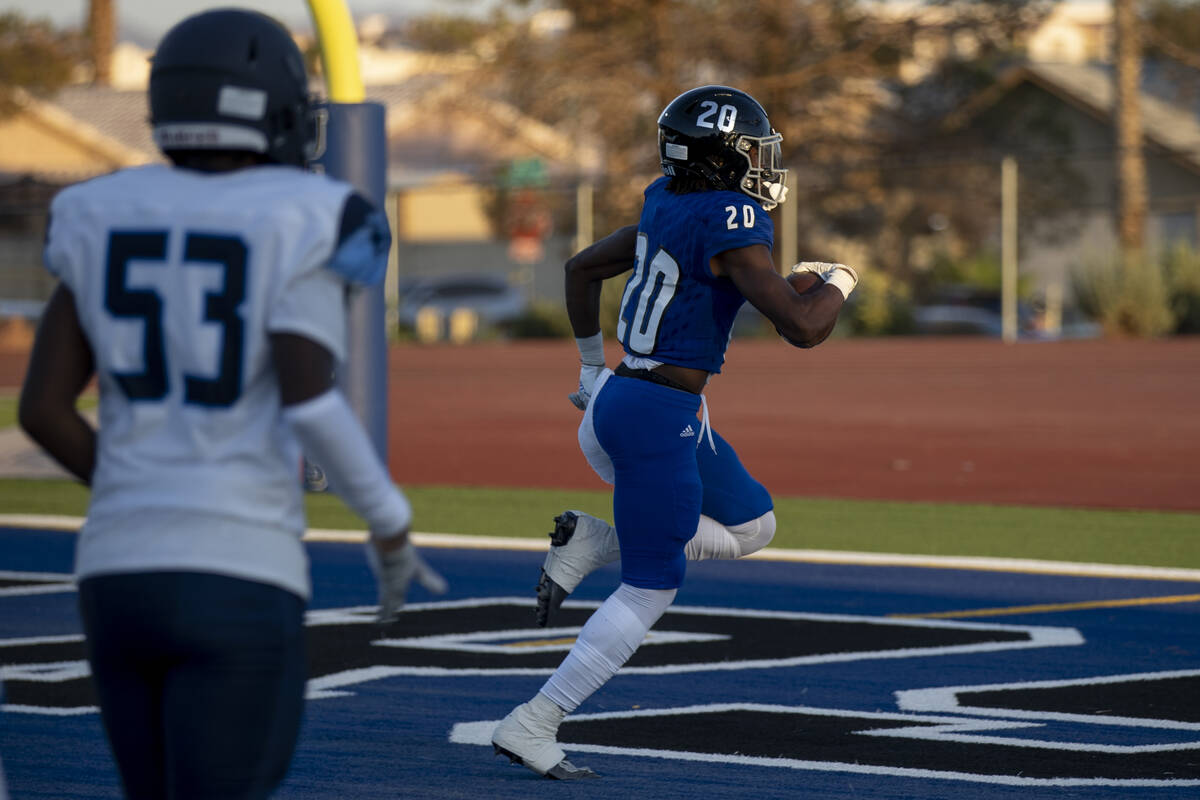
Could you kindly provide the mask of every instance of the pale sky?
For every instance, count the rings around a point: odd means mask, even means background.
[[[120,30],[156,39],[178,20],[206,9],[234,6],[258,10],[269,14],[296,29],[311,28],[306,0],[115,0]],[[484,11],[494,4],[493,0],[384,0],[345,0],[355,19],[380,11],[399,16],[423,14],[435,9],[455,13]],[[88,0],[0,0],[0,12],[15,11],[34,19],[49,18],[56,26],[67,28],[81,27],[86,18]]]
[[[309,30],[311,26],[306,0],[115,0],[122,37],[140,39],[139,44],[149,47],[174,23],[191,14],[211,8],[235,6],[259,10],[272,15],[296,30]],[[501,0],[345,0],[353,17],[357,20],[371,13],[381,12],[397,16],[421,15],[436,9],[451,13],[482,13]],[[32,18],[49,18],[56,26],[68,28],[81,27],[86,17],[88,0],[0,0],[0,12],[15,11]],[[1112,0],[1063,0],[1074,3],[1100,3]]]
[[[310,27],[308,8],[305,0],[115,0],[121,30],[157,39],[173,23],[191,14],[210,8],[234,6],[256,9],[272,15],[294,28],[303,29]],[[483,12],[498,0],[346,0],[352,15],[357,19],[374,12],[382,12],[399,16],[423,14],[435,9],[451,12]],[[80,27],[86,18],[87,0],[0,0],[0,11],[17,11],[31,18],[48,18],[59,27]],[[1108,2],[1112,0],[1067,0],[1071,2]]]

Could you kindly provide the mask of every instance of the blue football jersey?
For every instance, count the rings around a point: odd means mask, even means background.
[[[720,372],[736,313],[745,300],[731,280],[712,276],[709,259],[722,252],[759,243],[773,248],[773,222],[758,203],[742,193],[719,190],[676,195],[666,190],[670,178],[662,177],[647,187],[637,238],[636,265],[627,282],[622,298],[617,335],[627,353],[671,364]]]

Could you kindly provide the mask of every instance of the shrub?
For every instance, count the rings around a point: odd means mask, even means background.
[[[1161,264],[1143,258],[1129,257],[1122,261],[1117,259],[1089,264],[1074,271],[1072,279],[1074,291],[1081,310],[1099,323],[1109,335],[1140,337],[1157,337],[1171,333],[1174,328],[1175,316],[1171,307],[1167,281]]]
[[[560,304],[538,299],[525,312],[505,325],[506,332],[513,338],[571,338],[573,334],[565,307]]]
[[[1171,309],[1175,317],[1174,334],[1191,334],[1200,333],[1200,254],[1185,243],[1179,243],[1164,254],[1162,262],[1168,289]]]
[[[914,321],[911,294],[907,286],[888,274],[872,270],[861,273],[859,283],[842,313],[839,323],[839,329],[848,324],[850,334],[867,336],[890,335],[913,333]]]
[[[922,287],[934,290],[941,286],[968,286],[999,291],[1001,287],[1001,266],[998,256],[991,252],[981,252],[965,258],[954,259],[948,253],[942,252],[935,257],[929,270],[922,277]]]
[[[992,251],[983,251],[964,258],[955,258],[945,252],[937,253],[929,270],[918,274],[914,282],[914,293],[918,303],[938,297],[939,292],[947,287],[968,287],[1000,293],[1002,289],[1002,268],[999,256]],[[1017,295],[1022,298],[1028,298],[1032,292],[1032,279],[1029,275],[1018,274]]]

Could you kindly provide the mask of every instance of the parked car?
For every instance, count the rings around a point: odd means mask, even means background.
[[[531,303],[522,287],[512,285],[503,275],[483,273],[466,273],[412,278],[400,281],[397,322],[402,326],[416,329],[422,309],[432,309],[445,324],[460,309],[473,312],[480,328],[492,327],[510,322],[526,313]]]
[[[916,333],[929,335],[978,335],[998,337],[1002,335],[1002,305],[1000,292],[965,286],[952,286],[941,289],[929,302],[916,306],[913,310],[913,317]],[[1019,334],[1027,334],[1031,329],[1032,311],[1025,303],[1018,303],[1017,316],[1017,325]]]

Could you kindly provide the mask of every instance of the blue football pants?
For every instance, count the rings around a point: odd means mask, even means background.
[[[275,586],[213,574],[184,572],[149,572],[88,577],[79,583],[79,597],[89,661],[105,728],[128,799],[265,799],[285,777],[301,725],[306,676],[303,618],[305,602],[298,596]]]
[[[677,589],[682,583],[686,566],[684,547],[695,534],[701,513],[727,526],[755,520],[773,508],[768,491],[745,470],[732,446],[714,432],[712,448],[697,418],[700,396],[634,378],[608,376],[593,398],[590,421],[597,442],[611,462],[614,490],[614,522],[621,548],[622,582],[638,587],[652,589]]]

